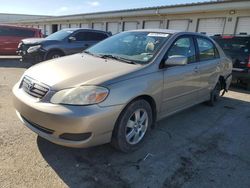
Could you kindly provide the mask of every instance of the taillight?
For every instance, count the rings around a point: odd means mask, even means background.
[[[250,68],[250,55],[249,55],[247,67]]]

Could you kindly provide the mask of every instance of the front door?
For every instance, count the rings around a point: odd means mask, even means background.
[[[164,61],[168,59],[169,57],[179,55],[184,56],[188,58],[188,64],[181,66],[164,67],[164,71],[163,101],[161,109],[162,115],[168,115],[185,108],[196,103],[197,93],[200,87],[200,83],[199,79],[198,68],[199,63],[196,60],[196,52],[193,37],[191,36],[182,36],[175,41],[166,54],[164,58]]]

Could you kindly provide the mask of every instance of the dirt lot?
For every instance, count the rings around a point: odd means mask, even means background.
[[[116,151],[108,145],[87,149],[72,149],[54,145],[39,137],[20,123],[15,114],[11,99],[11,89],[25,70],[27,66],[12,60],[0,60],[0,187],[97,187],[151,187],[188,187],[192,188],[231,187],[250,188],[250,92],[233,90],[226,94],[216,107],[209,107],[201,104],[159,122],[157,127],[151,132],[143,148],[131,154],[123,154]]]

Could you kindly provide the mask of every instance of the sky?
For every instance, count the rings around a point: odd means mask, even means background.
[[[152,6],[171,5],[187,3],[200,2],[207,1],[205,0],[0,0],[0,13],[6,13],[25,14],[48,15],[54,15],[52,16],[75,14],[81,13],[98,12],[103,11],[118,10],[136,8],[148,7]]]

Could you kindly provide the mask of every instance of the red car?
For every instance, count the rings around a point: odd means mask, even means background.
[[[18,47],[19,42],[23,39],[28,38],[41,38],[42,36],[41,30],[40,29],[30,28],[21,27],[6,25],[0,25],[0,55],[15,55]]]

